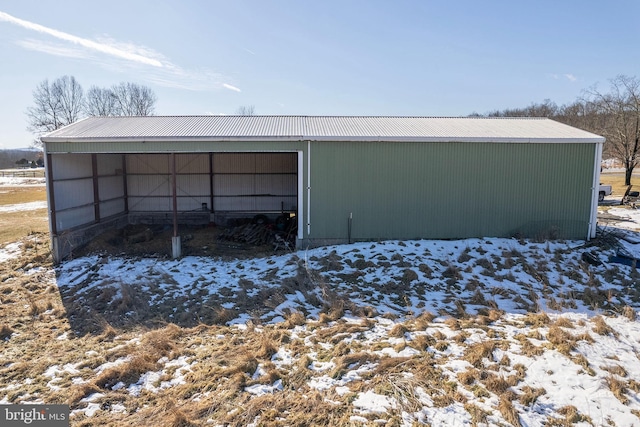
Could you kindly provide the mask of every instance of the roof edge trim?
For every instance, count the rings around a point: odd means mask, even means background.
[[[310,141],[315,142],[401,142],[424,143],[448,143],[452,142],[469,143],[605,143],[605,137],[581,138],[523,138],[501,137],[400,137],[342,136],[338,137],[332,136],[323,137],[305,136],[265,136],[255,137],[227,136],[223,137],[201,136],[179,137],[73,137],[54,137],[41,137],[43,143],[136,143],[177,142],[236,142],[240,141],[257,142],[297,141],[302,142]]]

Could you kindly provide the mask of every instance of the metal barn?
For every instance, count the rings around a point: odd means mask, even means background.
[[[472,237],[541,236],[584,239],[595,237],[599,175],[604,138],[548,119],[521,118],[350,117],[326,116],[152,116],[88,118],[41,137],[45,148],[51,236],[55,261],[59,261],[106,229],[134,223],[167,222],[175,224],[174,257],[180,254],[179,224],[198,222],[223,224],[232,217],[288,213],[297,223],[296,246],[307,247],[356,241],[391,239],[447,239]]]

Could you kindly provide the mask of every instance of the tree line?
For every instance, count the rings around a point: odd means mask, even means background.
[[[625,185],[630,185],[632,173],[640,161],[640,80],[634,76],[619,75],[609,81],[609,89],[603,92],[594,86],[583,91],[581,96],[571,103],[559,105],[548,99],[540,103],[533,103],[527,107],[496,110],[483,114],[470,114],[477,117],[545,117],[604,136],[606,140],[604,147],[604,156],[621,161],[625,169]],[[156,97],[153,91],[145,86],[128,82],[123,82],[108,88],[93,86],[85,94],[81,86],[73,76],[63,76],[51,82],[45,80],[38,85],[33,93],[34,105],[27,109],[28,130],[39,136],[67,125],[87,116],[148,116],[154,113]],[[243,106],[238,109],[237,115],[255,115],[255,106]]]
[[[619,75],[609,81],[609,86],[607,90],[600,90],[595,86],[585,90],[575,101],[560,106],[548,99],[540,103],[534,103],[526,107],[491,111],[483,115],[475,113],[471,116],[500,117],[547,117],[566,124],[604,136],[606,140],[604,147],[604,156],[621,161],[625,169],[625,185],[630,185],[633,171],[640,161],[640,80],[634,76]]]
[[[0,169],[8,169],[18,167],[29,167],[34,164],[37,166],[44,166],[44,164],[42,152],[33,150],[21,149],[0,149]]]
[[[148,116],[154,113],[156,97],[151,88],[134,83],[123,82],[108,88],[93,86],[85,93],[79,82],[72,76],[65,75],[50,82],[46,80],[42,81],[33,92],[33,106],[29,107],[26,112],[28,123],[27,129],[36,135],[37,141],[41,135],[55,130],[89,116]]]

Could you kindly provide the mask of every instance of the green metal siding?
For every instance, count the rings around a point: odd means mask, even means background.
[[[565,238],[586,238],[589,230],[595,144],[457,143],[377,143],[349,142],[331,143],[311,143],[311,234],[307,237],[324,241],[346,241],[348,234],[348,216],[353,213],[352,240],[383,239],[454,238],[522,235],[532,237],[552,234]]]
[[[48,154],[65,153],[128,153],[287,152],[302,151],[304,155],[301,171],[303,204],[299,206],[305,243],[314,244],[346,242],[348,237],[348,216],[353,213],[352,240],[435,238],[453,238],[524,235],[530,237],[551,233],[564,238],[587,238],[591,209],[595,151],[597,143],[463,143],[396,142],[238,141],[136,142],[82,142],[78,143],[50,142],[46,144]],[[310,144],[310,183],[307,179],[307,145]]]

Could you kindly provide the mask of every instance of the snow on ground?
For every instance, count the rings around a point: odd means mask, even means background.
[[[21,242],[15,242],[7,244],[2,248],[0,248],[0,263],[5,262],[11,259],[13,259],[21,255],[22,251],[23,243]]]
[[[57,283],[62,293],[87,304],[107,294],[114,305],[121,304],[123,293],[134,287],[153,313],[155,308],[181,302],[167,320],[186,321],[178,314],[191,311],[194,319],[203,315],[205,305],[224,308],[236,314],[227,324],[246,330],[246,323],[279,323],[296,310],[305,314],[306,319],[319,320],[323,306],[316,301],[331,299],[330,292],[348,299],[357,307],[371,307],[374,321],[364,330],[340,336],[339,342],[369,347],[374,358],[420,358],[423,350],[416,344],[421,336],[442,334],[449,342],[442,348],[429,348],[446,378],[459,384],[458,376],[475,367],[489,369],[490,363],[471,364],[468,360],[468,349],[501,336],[502,344],[491,352],[490,362],[510,360],[510,368],[498,368],[496,374],[505,378],[522,374],[521,382],[511,388],[516,395],[525,395],[531,388],[545,392],[529,404],[513,403],[524,425],[545,425],[549,417],[562,419],[558,408],[573,407],[597,424],[632,425],[640,421],[630,410],[640,410],[640,393],[627,389],[628,402],[622,403],[606,384],[616,371],[631,379],[640,378],[640,322],[620,316],[605,319],[617,334],[594,334],[593,317],[627,305],[638,311],[640,305],[630,266],[608,263],[616,250],[587,247],[583,241],[536,242],[512,239],[485,238],[450,241],[385,241],[326,247],[263,258],[229,261],[203,257],[186,257],[177,259],[111,257],[95,255],[67,261],[57,269]],[[337,376],[335,359],[321,361],[317,350],[308,352],[312,376],[306,383],[310,389],[342,396],[353,393],[352,385],[370,377],[380,362],[356,363]],[[423,409],[402,414],[407,426],[416,421],[439,425],[468,425],[472,421],[466,407],[456,401],[443,407],[433,403],[433,396],[418,387],[416,395]],[[400,408],[398,398],[372,390],[358,391],[351,399],[353,423],[366,422]],[[464,340],[459,342],[460,331],[446,321],[452,316],[471,316],[485,313],[488,306],[506,313],[488,327],[466,328]],[[491,393],[479,398],[460,386],[464,397],[489,414],[488,424],[505,422],[492,408],[498,407],[499,397]],[[391,332],[397,325],[424,311],[438,315],[428,328],[396,336]],[[329,351],[336,345],[335,340],[317,339],[318,329],[295,327],[293,335],[318,349]],[[569,342],[576,336],[575,345],[566,351],[546,347],[556,331],[552,323],[560,318],[566,318],[565,339]],[[153,391],[162,371],[145,373],[136,384],[128,385],[127,392]],[[283,381],[247,385],[245,391],[256,396],[283,392]],[[297,362],[288,348],[279,348],[271,361],[284,371]],[[527,313],[540,310],[549,314],[551,323],[533,328],[527,321]],[[527,342],[547,350],[533,356],[524,350],[522,338],[529,335]],[[580,260],[586,251],[603,264],[592,266]],[[358,324],[360,318],[349,312],[339,322]],[[260,365],[252,378],[256,380],[264,374]],[[187,361],[173,361],[188,371]],[[89,398],[85,414],[95,409]],[[173,381],[164,381],[161,386],[174,387]],[[254,307],[250,314],[245,311],[246,306]],[[181,367],[175,381],[180,382]]]
[[[0,187],[5,186],[44,186],[46,183],[46,178],[37,176],[41,174],[42,169],[30,170],[32,169],[4,169],[0,175]]]
[[[60,290],[62,298],[91,308],[99,300],[103,314],[117,313],[122,318],[139,316],[140,307],[168,322],[196,324],[212,311],[226,310],[232,334],[241,334],[252,325],[278,324],[295,312],[303,313],[308,323],[291,328],[291,341],[302,341],[309,351],[303,355],[284,344],[272,355],[270,363],[285,373],[307,356],[310,375],[304,387],[329,395],[327,402],[345,398],[353,409],[352,424],[383,423],[390,412],[401,411],[403,425],[422,422],[435,426],[474,424],[468,405],[484,410],[486,425],[506,425],[505,415],[496,410],[501,400],[499,393],[479,386],[480,378],[471,386],[460,378],[473,370],[503,379],[520,378],[509,388],[514,394],[513,405],[524,426],[545,426],[550,418],[565,419],[559,410],[572,406],[585,417],[576,421],[577,425],[606,425],[627,426],[640,424],[640,322],[616,311],[625,306],[636,313],[640,308],[640,290],[634,268],[609,261],[621,251],[640,258],[640,233],[633,231],[640,223],[640,209],[610,208],[609,213],[624,219],[605,228],[604,232],[625,235],[618,248],[589,247],[583,241],[536,241],[492,238],[449,241],[426,240],[371,242],[318,248],[262,258],[231,260],[190,256],[179,259],[111,257],[97,254],[63,262],[49,278]],[[134,383],[116,383],[109,391],[138,396],[144,393],[160,393],[186,384],[190,372],[198,368],[197,358],[183,355],[158,360],[159,369],[144,373]],[[448,402],[426,387],[410,372],[395,372],[387,378],[393,384],[362,389],[362,381],[375,381],[374,375],[386,359],[409,361],[426,357],[432,358],[447,387],[454,387],[467,403],[454,400]],[[268,368],[260,363],[244,391],[256,397],[285,392],[282,379],[260,382]],[[76,384],[88,380],[79,377],[78,364],[51,364],[42,373],[51,389],[56,390],[67,376]],[[338,358],[329,356],[338,345],[355,345],[370,356],[338,370]],[[95,417],[105,393],[92,393],[81,400],[73,416]],[[490,323],[461,327],[451,320],[486,314],[489,307],[505,313]],[[345,315],[328,323],[321,320],[326,307],[336,300],[349,301]],[[435,315],[427,327],[396,330],[425,311]],[[20,255],[23,245],[16,243],[0,248],[0,263]],[[473,360],[469,349],[493,342],[497,344],[481,359]],[[548,313],[549,321],[535,326],[528,317],[531,312]],[[616,397],[610,383],[626,380],[624,398]],[[124,357],[96,367],[95,374],[129,361]],[[0,403],[6,402],[8,392],[20,384],[0,385]],[[324,335],[323,328],[345,327],[346,332]],[[605,332],[596,332],[598,316],[604,314]],[[586,252],[601,265],[592,265],[582,261]],[[127,412],[123,404],[112,404],[112,413]],[[544,390],[529,401],[522,398],[533,390]],[[409,393],[413,404],[405,405],[402,392]],[[440,335],[441,346],[428,341]],[[225,334],[214,338],[225,341]],[[127,299],[136,301],[127,307]]]
[[[562,241],[539,243],[509,239],[486,238],[451,241],[391,241],[318,248],[284,255],[238,261],[224,261],[212,258],[190,256],[175,260],[149,258],[133,259],[95,255],[80,258],[66,262],[58,269],[58,284],[64,293],[72,293],[75,298],[93,299],[112,287],[114,301],[121,299],[122,288],[134,287],[147,298],[153,308],[178,299],[191,308],[200,303],[238,310],[239,317],[230,323],[245,323],[246,319],[242,304],[254,305],[259,302],[269,309],[259,314],[262,322],[279,322],[287,312],[298,311],[317,318],[320,307],[309,302],[313,294],[320,299],[327,289],[345,296],[361,307],[375,307],[379,315],[390,314],[398,316],[426,311],[444,315],[456,313],[455,299],[471,300],[464,309],[474,315],[490,300],[495,307],[510,313],[526,313],[536,305],[548,312],[558,309],[542,297],[552,289],[559,295],[588,291],[592,271],[603,275],[606,267],[587,269],[581,263],[581,253],[589,251],[581,241]],[[620,275],[614,281],[602,279],[600,288],[602,292],[611,291],[624,303],[625,295],[616,291],[625,279]],[[595,309],[582,300],[575,299],[573,310],[579,313]],[[605,264],[613,252],[596,251],[593,255]],[[530,298],[521,297],[523,287],[531,293]]]
[[[612,224],[615,228],[634,229],[640,228],[640,209],[634,209],[626,207],[620,206],[622,207],[613,207],[608,210],[609,214],[617,216],[623,219],[623,221],[613,222]]]
[[[18,212],[25,211],[29,211],[39,209],[43,209],[47,208],[47,201],[34,201],[36,202],[23,203],[19,204],[3,205],[0,206],[0,213]]]

